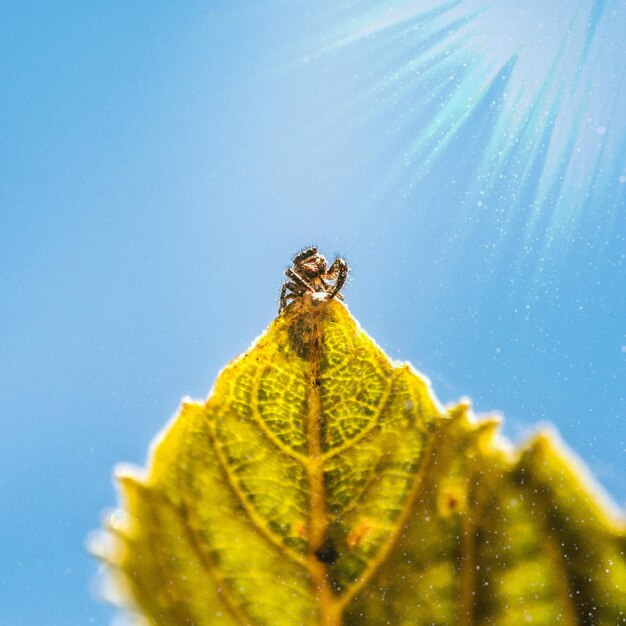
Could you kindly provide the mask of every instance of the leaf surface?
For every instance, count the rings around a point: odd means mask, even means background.
[[[447,411],[438,404],[425,380],[408,365],[394,363],[366,336],[341,302],[303,296],[286,309],[248,351],[225,367],[206,403],[187,402],[155,444],[147,471],[118,470],[123,506],[106,525],[111,539],[103,553],[128,604],[151,623],[165,626],[248,625],[260,626],[417,625],[619,624],[626,622],[626,537],[623,520],[602,503],[577,463],[552,434],[539,434],[518,453],[499,443],[496,420],[475,421],[465,403]]]

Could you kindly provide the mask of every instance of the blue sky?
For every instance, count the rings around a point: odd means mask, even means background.
[[[108,624],[115,611],[93,599],[91,588],[97,565],[86,555],[85,538],[116,500],[110,471],[120,461],[143,464],[150,440],[176,410],[182,396],[206,397],[220,368],[249,345],[275,316],[283,271],[294,251],[315,242],[326,256],[342,253],[353,267],[345,298],[355,317],[393,358],[408,360],[429,377],[442,403],[470,396],[477,412],[502,411],[507,435],[520,442],[539,424],[553,423],[617,503],[626,504],[626,296],[626,10],[622,2],[459,0],[308,2],[213,0],[206,2],[151,3],[5,2],[0,9],[0,70],[1,74],[0,159],[0,522],[2,626]]]

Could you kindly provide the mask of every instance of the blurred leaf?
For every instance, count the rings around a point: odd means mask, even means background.
[[[464,403],[446,412],[438,405],[426,381],[408,365],[393,363],[357,325],[342,303],[301,297],[280,315],[251,349],[224,368],[206,404],[187,402],[156,443],[146,476],[129,469],[118,471],[125,512],[115,512],[108,524],[109,541],[103,555],[130,606],[154,624],[173,626],[221,624],[282,625],[422,625],[617,624],[626,621],[626,542],[623,522],[600,503],[571,454],[566,453],[553,435],[540,434],[517,454],[496,438],[496,420],[475,421]]]

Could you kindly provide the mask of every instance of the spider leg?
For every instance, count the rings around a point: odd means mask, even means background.
[[[321,291],[323,290],[323,288],[310,282],[301,276],[291,268],[285,271],[285,275],[293,281],[306,291],[312,292]]]
[[[285,309],[287,305],[287,301],[289,294],[289,283],[284,283],[282,287],[279,302],[279,314]]]
[[[339,264],[336,262],[340,259],[335,259],[327,271],[323,274],[323,278],[329,280],[334,280],[338,277],[339,271]]]
[[[289,304],[288,300],[292,300],[306,291],[299,285],[289,281],[286,281],[283,285],[281,291],[279,303],[279,315]]]
[[[300,295],[305,292],[305,289],[300,285],[293,282],[287,281],[283,284],[287,289],[290,292],[295,296]]]
[[[318,289],[318,291],[323,291],[329,295],[334,288],[334,285],[328,284],[322,277],[318,278],[319,283],[321,283],[322,289]],[[330,296],[331,298],[334,297],[342,301],[344,300],[343,296],[338,293],[334,293],[336,294]],[[323,275],[327,280],[332,280],[336,278],[336,276],[329,276],[328,273]]]
[[[338,296],[339,292],[343,287],[346,281],[349,267],[346,261],[341,258],[336,258],[333,262],[328,271],[323,277],[336,280],[328,296],[331,298]]]

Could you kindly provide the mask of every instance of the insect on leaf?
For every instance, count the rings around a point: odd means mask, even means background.
[[[319,293],[299,293],[249,350],[223,369],[206,403],[187,402],[156,442],[146,472],[118,470],[123,507],[107,522],[109,541],[102,555],[125,597],[124,604],[149,623],[166,626],[251,625],[279,626],[398,625],[617,625],[626,621],[626,538],[623,519],[602,503],[577,463],[552,434],[539,434],[517,453],[499,443],[496,420],[474,420],[466,403],[445,411],[435,399],[427,381],[406,364],[393,363],[361,329],[341,302]]]

